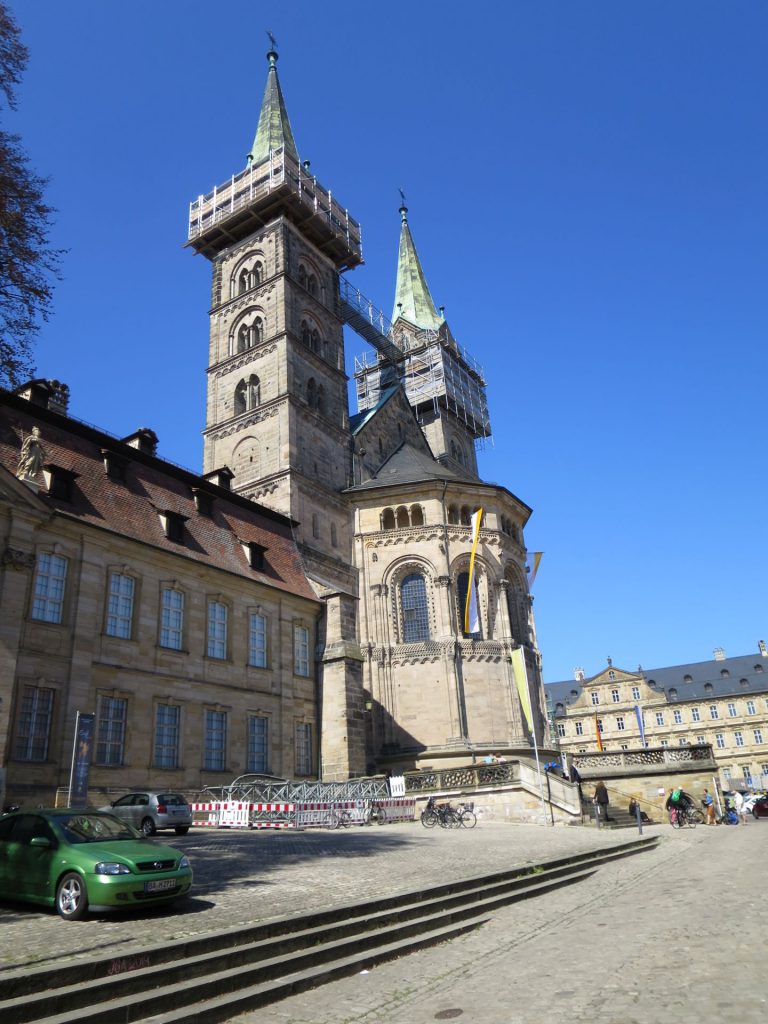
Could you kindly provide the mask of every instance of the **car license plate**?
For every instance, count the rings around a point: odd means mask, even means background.
[[[178,882],[174,879],[165,879],[161,880],[149,881],[145,883],[145,893],[151,893],[175,889]]]

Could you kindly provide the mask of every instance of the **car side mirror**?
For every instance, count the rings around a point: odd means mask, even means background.
[[[35,836],[30,841],[30,846],[40,848],[50,848],[52,844],[51,840],[47,837],[41,836]]]

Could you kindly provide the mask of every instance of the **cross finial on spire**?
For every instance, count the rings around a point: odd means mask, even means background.
[[[272,32],[267,29],[267,34],[270,44],[271,50],[276,51],[277,49],[277,42]]]
[[[407,216],[406,198],[404,190],[402,188],[398,188],[401,198],[401,206],[399,209],[403,223],[407,221],[406,214]]]
[[[277,50],[277,42],[272,32],[267,30],[267,34],[271,48],[267,54],[270,69],[276,69],[276,65],[278,57]]]

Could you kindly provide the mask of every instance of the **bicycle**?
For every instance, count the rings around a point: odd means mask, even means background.
[[[375,822],[381,825],[386,824],[387,816],[385,809],[380,801],[373,801],[366,807],[365,820],[365,825],[371,825]]]
[[[330,810],[326,819],[326,824],[329,829],[335,830],[341,827],[349,827],[352,823],[351,813],[345,809]]]
[[[669,809],[670,821],[673,827],[680,828],[687,826],[695,828],[697,824],[703,823],[704,819],[703,813],[694,807],[672,807]]]
[[[474,828],[477,822],[477,818],[473,808],[473,804],[460,804],[455,812],[458,817],[460,826],[469,829]]]
[[[460,821],[456,811],[451,807],[450,803],[444,804],[436,804],[434,797],[430,797],[421,815],[420,819],[423,826],[427,828],[431,828],[437,825],[444,828],[456,827],[460,827]]]

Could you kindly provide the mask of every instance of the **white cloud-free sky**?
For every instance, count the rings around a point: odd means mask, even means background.
[[[485,368],[494,437],[481,454],[482,476],[505,485],[535,509],[525,534],[528,548],[545,552],[534,588],[538,637],[547,681],[568,678],[576,664],[593,674],[611,658],[629,670],[707,659],[716,645],[731,655],[747,653],[767,634],[764,575],[766,529],[765,408],[768,64],[768,6],[744,0],[535,0],[366,4],[296,0],[279,8],[221,1],[12,0],[11,4],[32,54],[17,113],[5,116],[5,128],[21,132],[35,170],[50,177],[49,200],[58,209],[53,243],[67,249],[53,316],[37,345],[38,373],[70,384],[72,414],[121,436],[148,425],[160,436],[160,454],[194,470],[202,469],[209,265],[185,248],[188,202],[243,168],[255,129],[266,76],[267,29],[278,38],[280,79],[301,158],[362,224],[366,263],[349,278],[389,314],[393,304],[401,186],[406,191],[411,227],[431,290],[456,336]],[[347,335],[348,367],[366,343]]]

